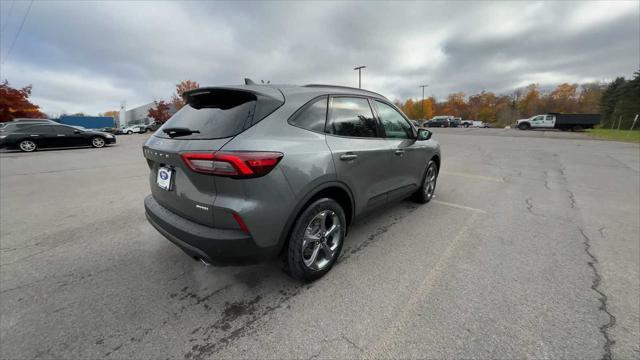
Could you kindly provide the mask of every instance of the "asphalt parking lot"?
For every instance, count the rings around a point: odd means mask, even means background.
[[[140,149],[147,135],[118,136],[118,145],[102,149],[49,150],[26,154],[10,152],[0,153],[0,329],[2,358],[275,358],[581,358],[640,358],[640,194],[640,146],[588,139],[582,134],[494,129],[434,129],[434,138],[442,143],[443,165],[434,201],[421,207],[407,200],[381,210],[354,224],[336,268],[318,282],[304,286],[286,276],[276,262],[247,267],[205,267],[189,258],[152,228],[145,219],[141,200],[149,193],[148,170]]]

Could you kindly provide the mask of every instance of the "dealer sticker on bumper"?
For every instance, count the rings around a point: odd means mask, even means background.
[[[159,187],[165,190],[171,190],[171,183],[172,171],[170,168],[162,167],[158,169],[157,179],[157,183]]]

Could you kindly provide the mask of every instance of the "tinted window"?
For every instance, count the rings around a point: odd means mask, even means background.
[[[387,138],[413,138],[413,131],[410,125],[399,112],[390,106],[382,102],[376,101],[376,105],[382,126],[383,127]]]
[[[361,98],[336,97],[332,99],[331,103],[330,120],[328,128],[328,132],[337,135],[355,137],[377,137],[376,123],[367,99]]]
[[[58,134],[73,134],[76,129],[70,127],[64,126],[53,126],[54,132],[56,132]]]
[[[32,126],[34,125],[20,129],[20,132],[37,133],[39,134],[44,133],[53,133],[53,126],[47,125]]]
[[[308,130],[320,132],[324,132],[326,119],[328,97],[324,97],[323,98],[316,100],[302,109],[290,122],[291,124]]]

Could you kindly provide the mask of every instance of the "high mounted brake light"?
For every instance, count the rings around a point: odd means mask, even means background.
[[[183,153],[181,156],[184,162],[192,171],[205,174],[238,178],[253,178],[263,176],[267,174],[276,166],[283,156],[283,154],[278,152],[226,152],[220,151],[212,153]]]

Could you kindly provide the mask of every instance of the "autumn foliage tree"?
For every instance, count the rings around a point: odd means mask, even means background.
[[[31,85],[25,87],[21,89],[17,89],[10,86],[6,79],[0,86],[0,122],[5,122],[10,121],[16,118],[45,118],[46,116],[40,111],[38,106],[30,102],[28,99],[31,93],[32,87]]]
[[[106,111],[103,115],[108,117],[117,118],[119,117],[119,111],[115,110],[109,110],[111,111]]]
[[[187,91],[195,89],[201,87],[197,82],[190,80],[185,80],[180,82],[180,83],[176,85],[176,90],[175,94],[171,97],[171,102],[175,107],[176,111],[182,108],[185,104],[185,103],[182,97],[183,93]]]
[[[158,101],[154,101],[154,106],[148,110],[148,117],[152,118],[158,123],[163,124],[171,117],[170,106],[168,103],[163,100]]]
[[[421,102],[410,99],[395,102],[408,117],[415,120],[424,118],[428,119],[438,115],[447,115],[488,122],[501,126],[511,125],[518,119],[549,112],[580,113],[603,113],[603,124],[615,114],[622,114],[631,121],[637,109],[633,104],[640,104],[640,98],[638,91],[640,80],[640,73],[636,73],[635,78],[629,82],[620,77],[609,85],[597,82],[581,84],[575,84],[563,83],[550,90],[544,90],[537,84],[531,84],[523,88],[519,88],[508,94],[496,94],[490,91],[485,91],[467,96],[460,92],[449,94],[445,101],[438,101],[433,97],[424,100],[424,116],[421,110]]]

